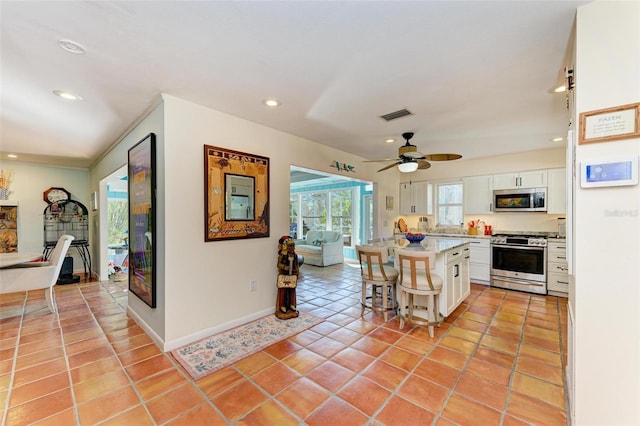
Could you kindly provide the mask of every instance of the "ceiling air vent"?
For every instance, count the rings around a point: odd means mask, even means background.
[[[411,112],[406,109],[402,109],[397,111],[393,112],[380,116],[380,118],[385,119],[383,120],[389,121],[397,119],[405,116],[412,115],[413,115]]]

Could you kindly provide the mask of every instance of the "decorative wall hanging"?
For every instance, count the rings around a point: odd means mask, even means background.
[[[155,134],[150,133],[128,151],[128,191],[129,213],[129,290],[153,309],[156,305],[156,201],[155,194],[156,190],[155,161],[156,156],[155,139]]]
[[[9,205],[5,204],[0,206],[0,253],[12,253],[18,251],[17,217],[18,211],[18,205]]]
[[[237,239],[269,237],[269,158],[213,146],[204,145],[205,233],[204,242]]]
[[[393,210],[393,196],[386,195],[386,210]]]
[[[7,200],[11,192],[9,189],[12,182],[13,170],[7,171],[0,169],[0,200]]]
[[[338,169],[338,171],[353,172],[355,172],[355,166],[346,164],[347,163],[341,163],[337,161],[333,161],[330,165],[330,167],[333,167]]]
[[[585,144],[597,142],[603,142],[640,137],[640,103],[634,103],[610,108],[580,113],[579,144]]]

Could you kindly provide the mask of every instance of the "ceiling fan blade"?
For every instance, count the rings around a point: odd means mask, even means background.
[[[413,159],[423,159],[425,158],[424,154],[421,153],[416,151],[412,151],[410,152],[405,152],[402,156]]]
[[[424,170],[430,168],[431,166],[431,165],[428,161],[424,160],[418,160],[418,169]]]
[[[363,162],[379,162],[394,161],[398,161],[398,158],[387,158],[389,159],[385,159],[369,160],[363,160]]]
[[[425,161],[426,160],[433,161],[447,161],[456,160],[462,158],[462,155],[458,154],[446,153],[442,153],[444,154],[429,154],[424,156]]]
[[[395,162],[397,163],[393,163],[384,167],[377,171],[380,172],[389,169],[396,166],[396,165],[402,163],[400,162]]]

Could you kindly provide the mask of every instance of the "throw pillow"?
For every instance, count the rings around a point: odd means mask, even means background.
[[[320,246],[323,242],[323,241],[319,239],[312,241],[312,244],[316,246]]]

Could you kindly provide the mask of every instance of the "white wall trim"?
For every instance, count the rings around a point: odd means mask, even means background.
[[[199,340],[215,334],[223,332],[238,326],[240,326],[273,313],[275,308],[271,307],[261,311],[253,313],[249,315],[212,327],[191,334],[168,342],[164,343],[163,351],[167,352],[195,342]]]
[[[145,322],[142,319],[130,306],[127,306],[127,315],[134,320],[138,326],[140,326],[143,330],[152,340],[157,347],[161,350],[163,350],[164,342],[162,338],[154,332],[154,330]]]

